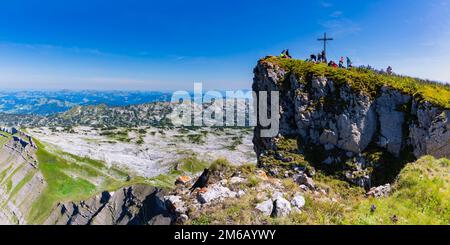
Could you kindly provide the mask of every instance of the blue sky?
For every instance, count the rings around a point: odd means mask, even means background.
[[[0,89],[81,89],[170,90],[193,89],[193,82],[203,82],[206,89],[249,89],[252,81],[252,70],[258,59],[270,54],[278,54],[283,48],[290,48],[293,57],[304,59],[311,53],[320,51],[322,45],[315,40],[326,31],[336,39],[329,45],[329,55],[336,59],[341,56],[350,56],[356,65],[369,64],[380,69],[392,65],[396,72],[429,79],[450,82],[450,0],[391,0],[353,1],[347,0],[307,1],[293,0],[281,1],[255,0],[229,1],[222,0],[114,1],[98,0],[58,1],[16,0],[0,2]]]

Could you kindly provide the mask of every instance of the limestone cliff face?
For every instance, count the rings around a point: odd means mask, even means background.
[[[425,101],[420,101],[410,95],[402,93],[387,86],[381,87],[375,96],[354,89],[345,83],[337,85],[331,78],[313,76],[299,77],[286,71],[275,63],[260,61],[254,70],[253,91],[280,91],[280,137],[293,137],[298,139],[300,152],[308,148],[314,148],[320,155],[315,157],[323,164],[330,165],[340,164],[351,159],[364,168],[367,161],[364,157],[364,153],[375,148],[385,151],[396,157],[412,152],[417,159],[424,155],[431,155],[437,157],[450,157],[450,111],[441,108]],[[277,151],[277,138],[260,138],[261,127],[256,127],[254,142],[256,151],[259,157],[271,151]]]
[[[0,149],[0,224],[27,224],[26,219],[28,212],[31,208],[32,203],[39,197],[46,185],[43,177],[37,168],[37,162],[34,155],[35,149],[31,144],[25,144],[25,141],[16,137],[11,138],[0,133],[0,140],[6,141]]]

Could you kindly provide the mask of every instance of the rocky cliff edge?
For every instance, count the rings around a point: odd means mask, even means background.
[[[257,92],[262,91],[280,91],[280,129],[278,137],[268,138],[261,137],[261,126],[255,128],[254,143],[260,166],[267,166],[275,175],[280,173],[279,166],[303,166],[304,161],[333,172],[337,171],[348,179],[362,186],[369,187],[375,182],[387,182],[387,176],[399,171],[402,164],[425,155],[431,155],[438,158],[450,158],[450,87],[405,77],[390,76],[363,69],[339,69],[328,67],[323,64],[315,64],[298,60],[290,60],[273,57],[268,57],[259,61],[254,70],[253,90]]]

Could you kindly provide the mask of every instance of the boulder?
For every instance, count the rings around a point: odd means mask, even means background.
[[[232,177],[229,182],[231,184],[237,184],[242,183],[247,181],[243,178],[239,177]]]
[[[273,216],[276,217],[283,217],[288,216],[291,212],[292,209],[290,204],[289,201],[288,201],[282,197],[278,197],[274,202],[274,209]]]
[[[220,185],[221,184],[215,184],[207,188],[203,191],[198,192],[198,201],[203,204],[209,203],[215,201],[222,200],[226,198],[235,198],[237,195],[237,193],[232,191],[228,188]]]
[[[240,189],[237,193],[236,197],[238,198],[242,197],[247,193],[245,191],[241,190]]]
[[[276,200],[277,198],[282,197],[284,196],[282,192],[278,191],[276,191],[272,193],[272,200]]]
[[[189,219],[189,218],[186,214],[182,214],[178,217],[177,222],[180,224],[185,224]]]
[[[178,185],[187,185],[192,179],[191,177],[187,176],[179,176],[176,180],[175,184]]]
[[[299,185],[299,188],[303,191],[305,192],[309,190],[309,188],[305,185],[301,184],[303,185]]]
[[[257,170],[256,172],[256,176],[260,179],[266,181],[264,180],[268,180],[268,177],[265,171],[261,170]]]
[[[296,194],[292,200],[291,203],[293,206],[299,209],[303,208],[305,206],[306,202],[304,197],[300,194]]]
[[[296,183],[300,185],[304,185],[310,189],[310,190],[314,190],[315,188],[315,184],[312,178],[308,177],[305,173],[301,173],[297,175],[296,176],[294,179]]]
[[[258,204],[257,203],[256,209],[262,213],[266,216],[271,216],[273,211],[274,203],[271,199],[270,199]]]
[[[380,198],[381,198],[389,196],[390,192],[391,192],[391,188],[390,184],[386,184],[386,185],[379,186],[377,187],[371,188],[369,192],[368,191],[366,195],[369,197]]]
[[[186,207],[184,202],[181,198],[180,196],[173,195],[171,196],[166,196],[164,197],[167,208],[173,212],[174,213],[179,214],[183,214],[187,212],[187,207]]]

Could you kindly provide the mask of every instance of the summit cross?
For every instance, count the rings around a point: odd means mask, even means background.
[[[324,56],[323,58],[326,62],[327,58],[326,59],[327,55],[326,57],[327,52],[326,49],[327,45],[327,41],[331,41],[335,40],[332,38],[328,38],[326,33],[324,33],[324,37],[322,38],[316,39],[319,41],[323,41],[324,45],[323,52]]]

